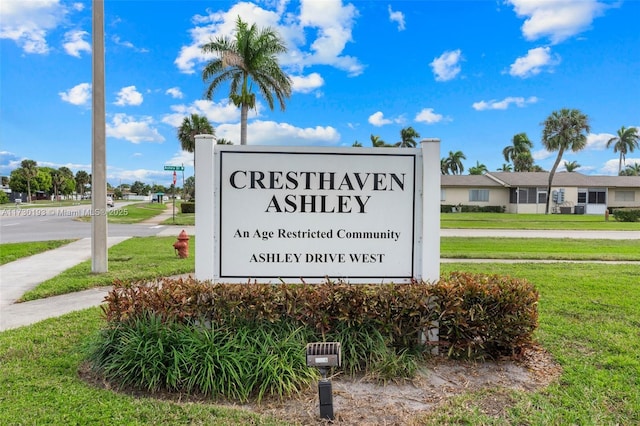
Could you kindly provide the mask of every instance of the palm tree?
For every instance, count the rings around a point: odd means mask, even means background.
[[[410,125],[409,127],[401,129],[400,133],[401,135],[401,141],[397,142],[394,146],[399,147],[416,147],[417,144],[416,139],[420,137],[419,133],[414,129]]]
[[[614,137],[608,140],[606,146],[608,149],[612,144],[614,153],[620,152],[618,173],[622,172],[622,165],[625,160],[626,154],[634,151],[635,149],[640,147],[638,129],[634,127],[628,128],[622,126],[617,132],[618,137]]]
[[[248,110],[255,107],[255,95],[252,91],[253,82],[257,85],[258,89],[268,104],[270,109],[274,110],[274,95],[278,100],[282,111],[285,111],[285,98],[289,98],[292,90],[290,77],[283,72],[278,63],[277,58],[278,54],[286,53],[287,49],[279,35],[275,30],[269,27],[259,29],[254,23],[250,26],[238,16],[234,38],[218,37],[202,47],[203,52],[208,54],[212,53],[218,56],[205,66],[202,75],[203,81],[210,82],[204,96],[208,99],[212,99],[214,92],[223,82],[230,81],[230,90],[229,97],[236,107],[241,107],[241,145],[247,145],[247,126]]]
[[[488,170],[486,166],[478,161],[477,162],[476,166],[470,167],[469,170],[469,174],[472,175],[481,175],[487,172]]]
[[[440,162],[441,172],[442,175],[446,175],[450,174],[450,172],[448,160],[447,158],[443,157]]]
[[[37,162],[33,160],[26,159],[21,161],[21,166],[23,175],[27,183],[28,201],[30,203],[32,199],[31,192],[31,181],[38,176],[38,171]]]
[[[216,140],[216,144],[219,145],[233,145],[233,142],[224,138],[217,138]]]
[[[75,176],[76,186],[77,191],[80,192],[81,198],[83,198],[84,194],[85,186],[91,181],[91,177],[90,176],[87,172],[83,170],[79,170],[76,174]]]
[[[533,158],[530,150],[533,146],[533,144],[525,133],[518,133],[512,139],[512,145],[506,146],[503,150],[503,154],[505,161],[509,162],[510,160],[514,165],[514,171],[519,172],[529,171],[533,163]]]
[[[512,172],[513,170],[513,168],[511,164],[507,163],[503,163],[503,164],[499,169],[498,167],[497,171],[508,172]]]
[[[549,152],[558,151],[557,157],[549,174],[547,194],[550,194],[553,180],[555,173],[565,151],[568,150],[575,152],[582,150],[586,145],[587,139],[586,135],[590,130],[589,117],[577,109],[570,109],[564,108],[560,110],[552,112],[550,116],[543,122],[542,144]],[[550,197],[547,197],[545,213],[549,215]]]
[[[640,163],[637,163],[637,162],[632,165],[627,165],[626,168],[619,173],[620,176],[640,176]]]
[[[581,167],[581,165],[574,160],[574,161],[569,162],[567,161],[564,162],[564,166],[567,172],[572,172]]]
[[[360,142],[356,140],[352,145],[352,147],[363,147],[362,143],[360,143]]]
[[[371,134],[370,136],[370,140],[372,145],[372,147],[389,147],[392,145],[388,145],[384,140],[383,141],[379,135],[375,135]]]
[[[194,169],[195,171],[196,153],[195,136],[199,134],[208,134],[215,135],[215,130],[205,116],[201,116],[197,114],[191,114],[191,116],[185,117],[177,132],[177,137],[183,150],[187,151],[194,154]]]
[[[447,159],[446,160],[448,170],[453,174],[461,174],[464,170],[464,166],[461,160],[466,160],[466,156],[464,155],[462,151],[455,151],[457,152],[450,151]]]
[[[59,190],[61,190],[66,181],[66,177],[61,170],[53,170],[51,174],[52,181],[54,189],[54,198],[57,202],[58,200],[58,194]]]

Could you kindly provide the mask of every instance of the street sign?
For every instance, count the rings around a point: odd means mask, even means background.
[[[184,166],[171,166],[165,165],[164,168],[165,171],[184,171]]]

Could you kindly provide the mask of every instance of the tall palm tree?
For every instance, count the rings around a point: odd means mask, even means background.
[[[233,145],[233,142],[224,138],[217,138],[216,140],[216,144],[219,145]]]
[[[570,109],[564,108],[557,111],[553,111],[547,119],[541,124],[544,126],[542,134],[542,144],[549,152],[558,151],[557,157],[549,174],[547,194],[550,194],[553,180],[555,173],[565,151],[568,150],[575,152],[582,150],[586,145],[587,139],[586,135],[590,130],[589,117],[577,109]],[[549,214],[550,199],[547,195],[546,207],[545,214]]]
[[[525,133],[520,133],[513,136],[512,140],[512,144],[505,147],[502,152],[505,160],[507,162],[511,161],[514,165],[514,171],[519,172],[529,171],[529,170],[533,163],[533,158],[530,151],[533,146],[533,144]]]
[[[234,105],[241,108],[241,145],[247,145],[247,126],[248,110],[255,107],[256,96],[252,91],[254,82],[271,109],[274,110],[274,95],[278,99],[281,110],[285,111],[285,99],[291,97],[291,78],[283,72],[278,63],[277,55],[287,52],[285,44],[277,32],[269,27],[259,29],[255,24],[249,25],[238,16],[236,23],[234,38],[218,37],[202,47],[203,53],[212,53],[218,56],[205,66],[202,75],[203,80],[209,83],[204,97],[212,100],[214,92],[223,82],[230,81],[230,88],[229,97]]]
[[[450,151],[447,159],[446,160],[448,166],[448,170],[453,174],[461,174],[464,170],[464,166],[461,160],[466,160],[466,157],[462,151],[455,151],[457,152]]]
[[[177,137],[183,150],[187,151],[194,154],[194,169],[195,171],[196,153],[195,136],[199,134],[208,134],[215,135],[215,130],[205,116],[201,116],[197,114],[192,114],[184,118],[182,123],[177,131]]]
[[[568,161],[564,161],[564,166],[567,172],[572,172],[581,167],[581,166],[576,160],[569,162]]]
[[[409,127],[401,129],[400,133],[401,135],[401,140],[394,145],[397,147],[416,147],[417,143],[416,139],[420,137],[419,133],[414,129],[410,125]]]
[[[513,170],[513,168],[511,164],[507,163],[503,163],[503,164],[499,169],[498,167],[497,171],[508,172],[512,172]]]
[[[634,151],[635,149],[640,147],[640,136],[638,133],[638,129],[634,127],[628,128],[622,126],[617,132],[617,137],[614,137],[608,140],[606,146],[608,148],[613,145],[613,149],[614,153],[619,152],[620,154],[618,175],[622,170],[622,165],[625,160],[626,154]]]
[[[31,193],[31,181],[37,177],[38,171],[37,162],[33,160],[26,159],[21,161],[21,166],[23,175],[27,183],[28,198],[28,202],[31,202],[32,198]]]

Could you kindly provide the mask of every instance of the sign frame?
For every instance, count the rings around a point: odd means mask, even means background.
[[[425,203],[425,154],[423,148],[350,148],[216,145],[209,142],[209,154],[198,145],[196,223],[196,279],[218,282],[303,282],[312,283],[336,280],[353,283],[407,282],[417,279],[437,280],[439,276],[439,201],[440,173],[438,160],[437,174],[427,173],[430,179],[437,175],[437,182],[428,183],[439,196],[435,201],[437,226],[425,226],[424,219],[433,220],[434,200]],[[425,231],[429,234],[429,248],[424,251]],[[439,140],[429,140],[437,150],[439,159]],[[197,135],[196,142],[210,139],[205,135]],[[355,236],[353,240],[344,237],[348,233]],[[438,254],[435,262],[430,252]],[[287,234],[295,234],[296,238],[288,238]],[[425,206],[430,212],[425,217]]]

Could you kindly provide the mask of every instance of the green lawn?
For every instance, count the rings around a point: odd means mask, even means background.
[[[190,256],[185,259],[179,259],[176,255],[172,244],[176,241],[176,237],[135,237],[126,240],[110,248],[108,254],[108,273],[96,275],[91,273],[91,260],[85,261],[42,283],[22,296],[21,301],[25,301],[83,290],[94,287],[111,285],[115,279],[124,280],[140,280],[195,272],[195,257],[191,248]],[[189,242],[192,248],[195,243],[195,237],[191,237]]]
[[[486,213],[442,213],[441,218],[441,228],[466,228],[489,229],[554,229],[577,230],[631,230],[640,231],[640,222],[617,222],[612,216],[606,222],[604,216],[594,215],[530,214]]]
[[[636,240],[594,240],[582,239],[504,238],[474,237],[442,237],[441,242],[441,257],[445,258],[492,259],[530,259],[547,260],[551,259],[564,260],[587,260],[610,261],[617,260],[640,261],[640,242]]]
[[[442,403],[428,416],[416,416],[416,424],[525,425],[623,425],[640,424],[640,357],[640,265],[566,264],[459,264],[443,265],[443,272],[457,270],[524,277],[534,283],[540,292],[540,325],[537,338],[563,368],[562,377],[548,388],[533,392],[513,391],[496,388],[462,395]],[[180,403],[136,395],[129,395],[87,383],[78,376],[82,368],[82,349],[101,326],[99,309],[90,309],[18,329],[0,333],[0,425],[69,424],[287,424],[281,422],[218,406],[210,401],[199,403]],[[483,413],[479,408],[486,399],[497,397],[509,403],[495,415]]]
[[[35,242],[17,243],[12,243],[0,244],[0,265],[7,263],[12,262],[21,258],[30,256],[68,244],[75,240],[56,240],[52,241]]]

